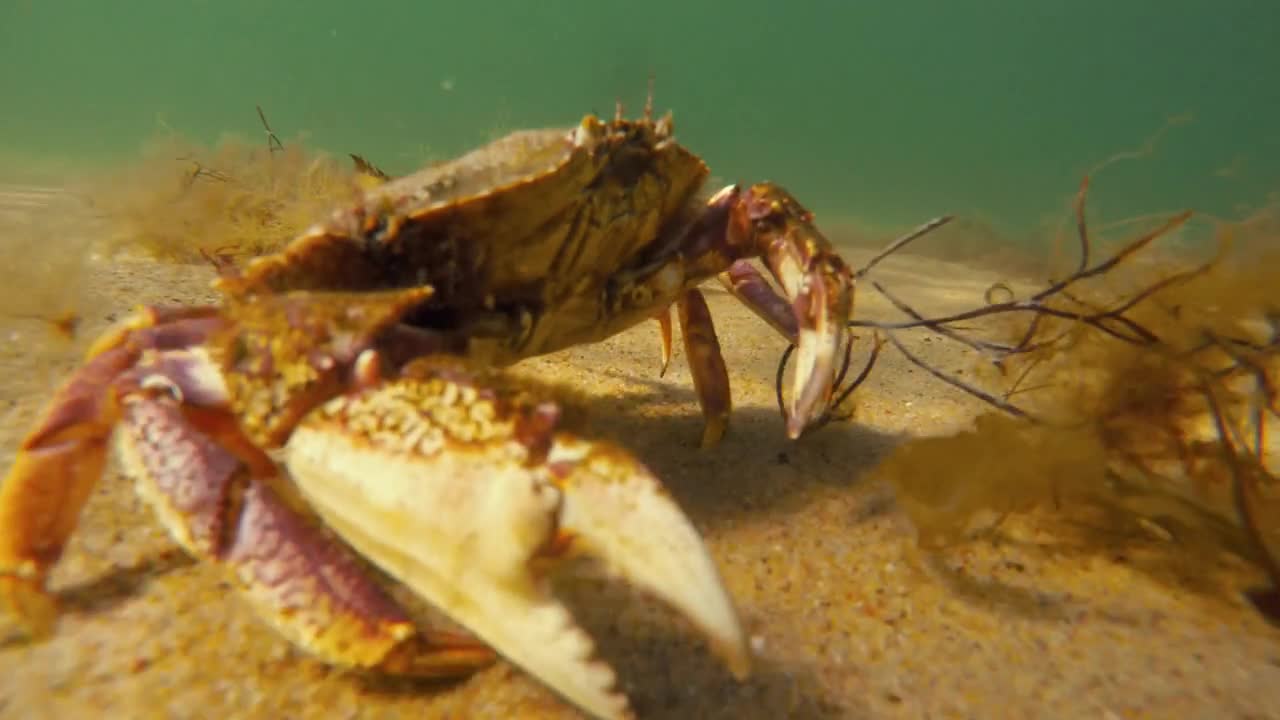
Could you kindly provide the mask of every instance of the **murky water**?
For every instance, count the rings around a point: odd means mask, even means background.
[[[397,172],[408,172],[427,158],[443,159],[513,127],[571,124],[588,111],[610,112],[616,97],[638,110],[653,74],[658,108],[674,110],[682,140],[705,155],[724,181],[768,179],[785,183],[822,213],[895,227],[948,211],[988,219],[1022,242],[1022,231],[1058,215],[1083,173],[1114,153],[1138,149],[1171,120],[1187,120],[1162,137],[1149,158],[1108,171],[1097,201],[1110,219],[1184,207],[1232,217],[1266,205],[1280,184],[1280,91],[1269,75],[1280,59],[1274,39],[1279,11],[1268,2],[1086,2],[973,7],[932,0],[839,6],[824,2],[697,4],[660,0],[639,5],[503,2],[414,7],[399,1],[279,3],[144,0],[117,7],[86,0],[13,0],[0,7],[0,87],[8,110],[0,119],[0,161],[11,171],[57,170],[92,159],[129,157],[141,141],[167,128],[210,142],[222,133],[261,134],[253,106],[261,104],[284,136],[305,132],[320,148],[364,154]]]

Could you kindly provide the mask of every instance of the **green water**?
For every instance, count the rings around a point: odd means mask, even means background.
[[[409,171],[426,158],[444,158],[515,127],[573,123],[587,111],[611,112],[616,96],[638,111],[650,73],[656,76],[657,106],[674,110],[680,138],[707,158],[721,181],[771,179],[784,183],[818,212],[881,224],[911,223],[944,211],[982,217],[1008,228],[1027,228],[1059,212],[1084,171],[1114,152],[1135,149],[1173,117],[1190,118],[1164,135],[1152,156],[1111,169],[1098,180],[1094,203],[1109,217],[1186,207],[1236,217],[1272,202],[1280,185],[1280,48],[1280,3],[1248,0],[894,1],[583,2],[548,0],[469,2],[336,2],[332,0],[3,0],[0,11],[0,158],[69,158],[92,162],[129,156],[164,124],[204,141],[228,131],[251,137],[261,132],[253,105],[262,104],[282,136],[304,132],[323,149],[360,152],[393,171]]]

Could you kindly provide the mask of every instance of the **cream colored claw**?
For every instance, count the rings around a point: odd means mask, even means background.
[[[669,602],[709,636],[714,647],[740,676],[749,670],[749,656],[738,621],[716,569],[695,529],[650,473],[623,450],[555,431],[555,406],[494,401],[494,394],[464,378],[451,375],[398,381],[330,402],[297,429],[286,447],[286,462],[303,494],[326,522],[360,553],[452,617],[507,658],[581,708],[600,718],[630,717],[627,699],[616,690],[614,670],[595,657],[594,644],[530,564],[538,557],[562,555],[566,539],[574,551],[598,557],[625,578]]]

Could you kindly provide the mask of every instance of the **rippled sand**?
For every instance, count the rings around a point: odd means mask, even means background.
[[[711,657],[698,637],[664,608],[622,586],[592,578],[568,583],[565,590],[643,718],[937,718],[1280,717],[1280,635],[1233,597],[1207,596],[1140,572],[1123,556],[1040,552],[1033,522],[1022,520],[1024,544],[974,543],[938,559],[916,552],[911,524],[895,506],[891,490],[868,479],[868,471],[902,434],[944,432],[964,425],[978,407],[889,353],[862,398],[858,422],[828,428],[798,443],[787,442],[773,399],[774,364],[784,344],[730,297],[714,290],[709,298],[733,379],[736,409],[727,439],[713,451],[696,448],[701,422],[681,351],[659,380],[657,329],[647,324],[607,342],[528,362],[520,370],[588,386],[593,432],[625,443],[656,470],[704,534],[722,570],[758,656],[754,677],[740,685]],[[454,684],[401,682],[342,675],[300,655],[261,624],[214,567],[191,562],[164,533],[127,484],[112,472],[100,483],[52,583],[65,608],[55,638],[31,645],[0,619],[0,716],[16,718],[435,718],[578,717],[575,712],[518,670],[502,663]],[[81,277],[73,255],[38,295],[15,299],[3,312],[0,460],[7,467],[17,440],[86,340],[136,303],[207,300],[208,268],[89,260]],[[902,256],[881,272],[898,292],[940,310],[972,304],[992,278],[937,261]],[[9,188],[0,193],[0,249],[11,264],[33,236],[35,210],[61,201],[41,188]],[[76,342],[59,341],[42,321],[24,318],[62,298],[87,309]],[[77,254],[95,228],[68,209],[38,223],[59,222],[58,242]],[[909,347],[932,361],[964,367],[969,363],[930,338],[914,338]],[[890,310],[862,295],[859,313],[886,316]],[[1242,582],[1257,575],[1242,566]]]

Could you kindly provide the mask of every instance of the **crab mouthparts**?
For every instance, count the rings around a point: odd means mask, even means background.
[[[565,548],[597,558],[618,575],[663,599],[693,622],[739,677],[749,672],[749,653],[735,612],[713,562],[694,527],[647,469],[619,448],[556,432],[544,463],[527,463],[509,442],[493,452],[478,450],[474,442],[431,452],[405,446],[396,450],[330,422],[305,424],[293,434],[286,451],[289,471],[313,508],[349,545],[454,619],[505,657],[586,711],[600,718],[629,717],[628,701],[615,687],[615,672],[595,655],[594,642],[550,590],[550,582],[534,570],[535,561],[566,556]],[[423,435],[409,423],[401,426],[408,435]]]

